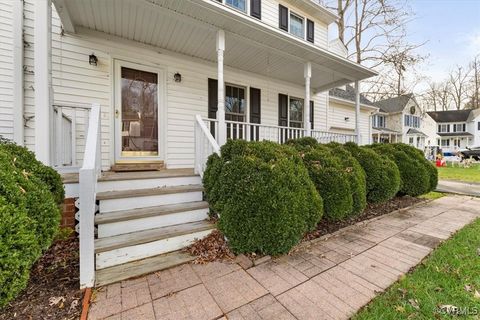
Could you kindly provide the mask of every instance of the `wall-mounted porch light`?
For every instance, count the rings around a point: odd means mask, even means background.
[[[98,60],[98,59],[93,53],[89,55],[89,64],[92,66],[97,66]]]
[[[350,118],[348,117],[346,117],[344,118],[345,122],[349,122]]]
[[[180,83],[182,81],[182,77],[180,73],[178,73],[178,72],[174,74],[174,80],[175,82]]]

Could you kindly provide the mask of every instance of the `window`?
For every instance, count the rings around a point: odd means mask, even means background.
[[[450,140],[448,139],[441,139],[441,147],[449,147],[450,145]]]
[[[231,85],[226,85],[225,106],[225,120],[229,121],[245,122],[246,107],[245,92],[245,88],[243,87]]]
[[[450,132],[450,125],[448,124],[442,124],[438,125],[438,131],[439,133],[443,133]]]
[[[410,127],[419,128],[420,126],[420,117],[412,115],[405,115],[404,120],[404,124],[405,126]]]
[[[409,144],[412,145],[413,145],[414,141],[414,138],[413,137],[409,137]]]
[[[386,126],[386,120],[384,115],[374,115],[373,120],[373,127],[378,128],[385,128]]]
[[[304,100],[302,99],[290,97],[289,104],[289,125],[290,127],[301,128],[303,127],[303,114]]]
[[[454,124],[453,127],[453,132],[465,132],[466,130],[466,124]]]
[[[241,11],[246,12],[246,0],[225,0],[225,4],[236,9]]]
[[[460,147],[460,140],[459,138],[455,138],[454,137],[453,142],[454,147]]]
[[[294,35],[303,39],[304,37],[304,19],[301,17],[292,12],[290,12],[289,32]]]
[[[477,130],[479,130],[480,132],[480,122],[478,122],[477,125]]]

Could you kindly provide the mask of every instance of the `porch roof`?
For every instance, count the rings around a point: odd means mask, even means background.
[[[257,19],[239,12],[216,1],[206,0],[103,0],[92,1],[87,0],[53,0],[65,30],[71,33],[80,32],[86,28],[165,49],[175,53],[191,56],[212,62],[216,62],[216,46],[215,42],[217,30],[224,29],[226,36],[225,65],[231,67],[304,86],[304,64],[310,61],[312,65],[311,87],[314,92],[321,92],[332,88],[376,75],[374,71],[346,59],[326,49],[307,42]]]

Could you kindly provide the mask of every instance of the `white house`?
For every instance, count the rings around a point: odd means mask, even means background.
[[[79,178],[74,174],[65,182],[69,197],[79,197],[80,279],[82,287],[108,283],[173,265],[190,258],[175,251],[211,230],[212,226],[204,221],[209,207],[202,199],[201,175],[208,155],[217,151],[226,139],[269,140],[281,142],[294,137],[311,136],[321,141],[360,141],[365,120],[360,119],[361,109],[370,110],[370,106],[361,105],[359,93],[355,92],[355,110],[347,131],[330,132],[339,125],[329,126],[328,119],[337,109],[327,114],[328,90],[371,77],[376,73],[347,59],[330,48],[326,29],[338,17],[315,1],[303,0],[0,0],[0,134],[32,149],[40,160],[61,170],[79,171]],[[110,171],[160,169],[170,170],[114,173]]]
[[[473,109],[467,109],[465,110],[454,110],[431,112],[427,113],[433,118],[436,123],[436,127],[438,138],[437,144],[441,147],[442,151],[448,153],[454,153],[467,147],[480,146],[480,110]]]
[[[387,99],[376,102],[375,104],[379,109],[378,113],[373,116],[372,123],[373,130],[372,135],[373,142],[400,142],[412,145],[424,151],[425,147],[435,145],[436,141],[436,136],[434,130],[434,122],[432,118],[420,108],[413,94],[407,94]]]

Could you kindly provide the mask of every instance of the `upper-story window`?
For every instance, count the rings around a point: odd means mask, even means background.
[[[373,124],[372,122],[373,127],[378,128],[385,128],[386,126],[386,119],[384,115],[374,115],[373,120]]]
[[[289,32],[294,35],[303,39],[304,37],[304,18],[303,18],[296,14],[292,12],[290,12],[290,19]]]
[[[465,132],[466,130],[466,124],[454,124],[453,127],[453,132]]]
[[[225,4],[234,8],[241,11],[246,12],[247,8],[246,4],[246,0],[225,0]]]
[[[314,41],[314,22],[290,10],[286,7],[280,4],[279,5],[279,28],[295,36],[313,43]]]
[[[445,133],[450,132],[450,125],[448,124],[439,124],[438,127],[438,132],[441,133]]]
[[[408,127],[419,128],[420,126],[420,118],[421,117],[408,114],[406,114],[405,117],[404,121],[404,125]]]

